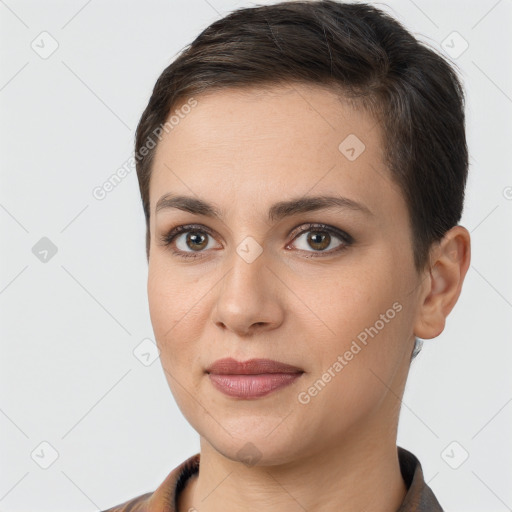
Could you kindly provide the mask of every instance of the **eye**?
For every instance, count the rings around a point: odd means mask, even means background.
[[[161,238],[163,245],[167,247],[176,246],[172,250],[173,253],[181,257],[188,258],[193,258],[200,257],[204,249],[211,249],[212,247],[207,238],[213,239],[211,232],[207,228],[196,225],[182,225],[175,228]]]
[[[302,229],[294,239],[294,246],[299,239],[299,249],[308,252],[313,253],[312,256],[322,256],[326,253],[329,254],[336,253],[345,249],[354,242],[352,237],[339,229],[322,224],[307,224],[306,229]],[[312,252],[308,247],[314,249]],[[338,242],[336,245],[336,238]]]
[[[303,229],[298,232],[295,230],[290,234],[295,236],[293,240],[293,246],[298,239],[302,247],[298,247],[299,250],[307,252],[313,257],[328,255],[339,252],[345,249],[353,243],[353,238],[348,234],[336,228],[323,224],[309,224],[299,226]],[[161,237],[161,242],[165,247],[169,247],[173,254],[185,258],[196,258],[201,257],[205,250],[215,248],[213,241],[213,234],[209,229],[201,225],[181,225],[174,228],[168,233]],[[308,247],[313,248],[312,252]],[[307,237],[303,236],[309,233]]]

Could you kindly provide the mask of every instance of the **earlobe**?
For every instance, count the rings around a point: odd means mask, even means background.
[[[446,318],[456,304],[460,294],[465,276],[469,267],[470,259],[470,235],[466,228],[459,226],[455,226],[448,231],[443,238],[433,249],[431,255],[431,264],[428,275],[425,281],[424,291],[419,298],[418,310],[414,328],[415,336],[425,339],[435,338],[443,332],[445,326]]]

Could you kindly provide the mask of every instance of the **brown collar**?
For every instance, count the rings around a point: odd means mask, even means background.
[[[405,498],[397,512],[443,512],[442,508],[429,486],[425,483],[421,464],[414,454],[401,447],[397,447],[400,467],[403,479],[408,489]]]

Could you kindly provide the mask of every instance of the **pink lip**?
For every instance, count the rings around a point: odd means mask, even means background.
[[[206,369],[206,372],[212,374],[248,375],[276,373],[303,373],[302,369],[291,365],[268,359],[253,359],[243,362],[239,362],[232,358],[224,358],[216,361]]]
[[[254,398],[260,398],[276,390],[284,387],[290,384],[302,375],[301,373],[286,373],[282,374],[276,373],[271,374],[251,375],[229,375],[209,374],[210,382],[220,391],[229,396],[247,399]]]
[[[219,359],[206,370],[214,387],[228,396],[247,399],[261,397],[291,384],[305,372],[301,368],[267,359],[254,359],[243,362],[239,362],[231,358]]]

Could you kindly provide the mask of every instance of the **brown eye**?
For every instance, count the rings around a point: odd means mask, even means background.
[[[286,247],[298,245],[298,250],[309,253],[310,257],[321,256],[328,256],[343,250],[352,244],[354,240],[350,235],[336,228],[322,224],[307,224],[305,228],[294,237],[293,243]],[[162,244],[170,249],[176,256],[184,258],[197,258],[207,254],[208,250],[222,248],[222,245],[217,243],[210,230],[200,225],[182,225],[174,228],[167,234],[161,237]]]
[[[313,231],[308,235],[307,240],[311,247],[317,250],[322,250],[326,249],[329,245],[331,240],[331,235],[326,232]]]
[[[188,232],[185,240],[185,244],[194,251],[204,249],[207,245],[207,239],[208,235],[200,232]]]
[[[211,242],[215,242],[212,234],[205,228],[201,228],[196,225],[181,225],[173,229],[166,235],[161,238],[163,245],[170,248],[173,253],[181,257],[187,258],[188,257],[195,258],[201,256],[208,249],[213,248]],[[217,248],[221,246],[219,244]]]
[[[351,236],[338,229],[321,224],[308,224],[306,228],[298,233],[293,242],[293,246],[300,250],[311,253],[312,256],[319,256],[328,255],[345,249],[354,242]]]

